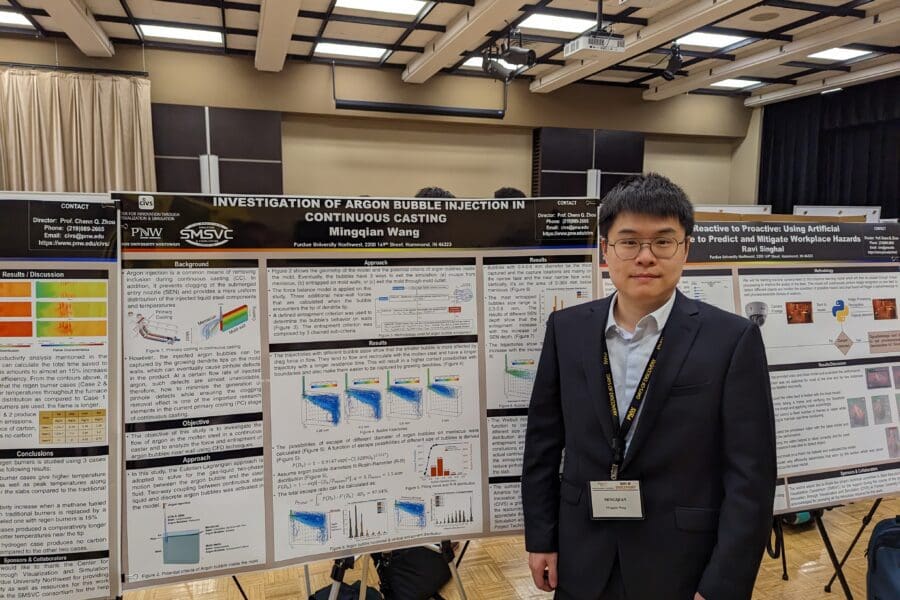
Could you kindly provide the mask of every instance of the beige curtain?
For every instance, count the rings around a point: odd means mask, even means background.
[[[155,191],[155,174],[151,119],[150,80],[138,77],[112,76],[0,67],[0,190],[71,192],[106,192],[114,190]]]

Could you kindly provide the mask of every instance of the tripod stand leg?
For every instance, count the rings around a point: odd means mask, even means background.
[[[459,567],[466,552],[469,546],[470,542],[470,540],[466,540],[465,544],[464,544],[459,556],[456,561],[456,566]]]
[[[787,569],[786,551],[786,547],[784,539],[784,533],[783,526],[779,517],[776,522],[777,534],[780,541],[781,557],[783,570],[782,577],[783,581],[788,581],[789,577]]]
[[[450,570],[458,589],[460,596],[461,600],[467,600],[466,593],[457,569],[454,561],[450,561],[448,564]]]
[[[306,591],[306,599],[313,595],[312,594],[310,573],[308,564],[304,564],[304,575]]]
[[[360,584],[359,596],[359,600],[365,600],[367,593],[368,587],[367,582],[369,561],[367,555],[363,555],[361,558],[362,562],[362,570]]]
[[[827,534],[822,518],[822,510],[816,511],[814,519],[824,543],[826,549],[838,577],[847,600],[854,600],[847,582],[840,563],[839,563],[832,544]]]
[[[452,576],[457,586],[461,600],[467,600],[467,596],[457,569],[457,566],[454,559],[454,553],[451,540],[443,540],[440,545],[442,554],[445,559],[446,560]]]
[[[232,579],[239,591],[241,595],[244,600],[247,600],[247,596],[242,587],[236,575],[232,575]]]
[[[843,566],[857,543],[862,534],[871,521],[882,500],[881,498],[877,498],[866,516],[862,518],[862,523],[860,528],[840,562],[841,567]],[[837,576],[837,571],[832,575],[828,583],[825,587],[825,592],[830,592],[832,584]]]

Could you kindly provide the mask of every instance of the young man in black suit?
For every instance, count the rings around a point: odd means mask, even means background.
[[[772,522],[776,464],[773,413],[766,358],[759,328],[746,319],[684,296],[676,288],[688,254],[694,221],[692,207],[683,190],[664,177],[650,173],[622,183],[607,195],[598,215],[601,246],[616,293],[610,297],[558,311],[550,316],[529,410],[522,479],[526,545],[535,585],[563,600],[749,600]]]

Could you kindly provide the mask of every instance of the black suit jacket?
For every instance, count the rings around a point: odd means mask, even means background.
[[[618,479],[641,481],[645,516],[643,521],[596,521],[591,519],[589,481],[610,479],[613,427],[601,366],[600,336],[604,335],[610,297],[553,313],[549,319],[529,411],[522,480],[526,546],[529,552],[559,552],[558,598],[586,600],[599,597],[617,555],[629,600],[691,600],[697,590],[708,600],[749,600],[772,522],[776,466],[773,410],[765,352],[758,327],[747,320],[678,293],[664,331],[665,340]],[[566,452],[561,479],[559,469],[563,448]]]

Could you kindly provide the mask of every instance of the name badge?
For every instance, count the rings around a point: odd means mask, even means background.
[[[590,481],[590,493],[592,512],[592,518],[598,520],[640,520],[644,518],[642,499],[639,480],[623,480],[619,481]]]

